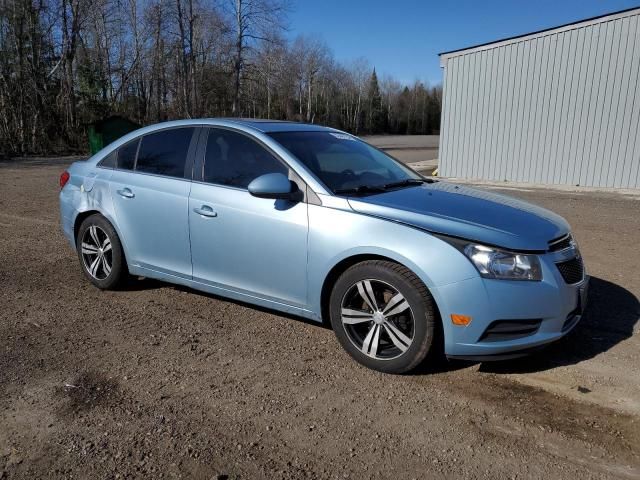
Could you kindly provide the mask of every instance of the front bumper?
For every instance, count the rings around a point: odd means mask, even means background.
[[[560,339],[575,327],[581,319],[587,301],[589,278],[585,271],[581,280],[573,284],[567,284],[555,264],[567,259],[564,252],[555,252],[540,256],[543,272],[543,280],[539,282],[494,280],[477,277],[438,287],[434,295],[439,306],[444,328],[445,340],[445,352],[448,357],[478,360],[493,360],[513,358],[525,355],[545,345]],[[527,325],[526,333],[511,335],[488,335],[489,327],[498,323],[507,327],[514,324],[513,330],[518,330],[517,324]],[[460,314],[472,317],[471,323],[466,326],[452,325],[450,314]]]

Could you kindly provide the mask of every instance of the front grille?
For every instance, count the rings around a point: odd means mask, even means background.
[[[571,246],[572,241],[572,237],[569,233],[568,235],[552,240],[548,242],[549,246],[549,250],[550,252],[562,250],[567,248]]]
[[[580,282],[583,278],[584,272],[584,268],[582,260],[579,256],[575,258],[567,261],[556,263],[556,265],[560,273],[564,280],[568,284],[574,284]]]
[[[542,319],[528,319],[524,320],[499,320],[492,322],[482,335],[480,341],[494,342],[499,341],[506,341],[525,337],[536,333],[540,326]]]

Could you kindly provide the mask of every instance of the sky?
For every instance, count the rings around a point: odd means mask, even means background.
[[[318,35],[324,39],[338,61],[347,63],[361,57],[368,59],[379,75],[390,74],[406,85],[420,79],[432,85],[442,82],[442,74],[439,64],[438,53],[523,34],[633,7],[640,6],[640,1],[612,0],[477,0],[441,1],[423,0],[293,0],[288,33],[292,38],[299,34]]]

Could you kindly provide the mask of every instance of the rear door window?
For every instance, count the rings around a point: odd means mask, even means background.
[[[207,140],[204,170],[204,181],[206,182],[241,188],[246,188],[255,178],[268,173],[281,173],[288,176],[288,168],[269,151],[246,135],[228,130],[211,128]]]
[[[136,165],[136,171],[166,176],[181,178],[185,178],[185,167],[191,141],[195,128],[176,128],[157,132],[146,135],[142,138]]]

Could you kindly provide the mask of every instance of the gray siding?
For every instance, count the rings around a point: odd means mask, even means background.
[[[640,188],[640,9],[623,15],[523,38],[445,55],[442,59],[444,70],[444,90],[439,172],[441,176],[492,180],[605,187]]]

